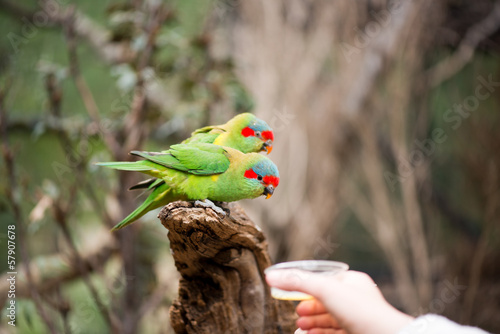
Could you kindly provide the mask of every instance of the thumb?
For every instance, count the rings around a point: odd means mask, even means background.
[[[326,286],[330,289],[334,287],[338,281],[336,276],[339,276],[339,274],[314,273],[295,269],[282,269],[266,272],[266,281],[270,286],[289,291],[298,291],[306,293],[318,298],[324,293]]]

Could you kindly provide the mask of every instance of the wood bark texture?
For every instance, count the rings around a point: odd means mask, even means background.
[[[293,302],[274,300],[270,294],[270,290],[265,282],[263,270],[271,264],[266,239],[260,228],[251,221],[240,206],[236,204],[223,205],[226,215],[216,212],[209,208],[197,207],[191,202],[178,201],[171,203],[162,209],[159,215],[162,224],[167,228],[172,252],[177,269],[181,275],[178,298],[174,301],[170,310],[171,324],[176,333],[294,333],[296,317]]]

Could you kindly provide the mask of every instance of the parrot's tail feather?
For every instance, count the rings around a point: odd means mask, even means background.
[[[164,151],[159,152],[141,151],[131,151],[130,154],[136,156],[138,156],[146,158],[150,156],[156,156],[169,155],[168,151],[165,152],[167,153],[163,153]]]
[[[96,165],[120,170],[131,171],[148,171],[153,170],[156,168],[140,163],[143,161],[138,161],[136,162],[104,162],[96,163]]]
[[[128,189],[130,190],[145,189],[150,188],[150,187],[156,180],[155,178],[151,178],[140,182],[133,186]]]
[[[149,185],[148,189],[153,189],[159,187],[162,183],[166,183],[165,182],[163,179],[157,178],[153,183]]]
[[[144,181],[142,181],[135,185],[129,188],[129,190],[148,189],[153,189],[160,185],[160,184],[164,183],[164,180],[162,179],[156,178],[152,178]]]
[[[161,206],[165,205],[170,202],[168,198],[168,193],[171,189],[164,183],[162,183],[151,192],[146,200],[137,208],[119,223],[112,228],[112,232],[118,230],[132,223],[144,215],[148,212]]]
[[[130,153],[133,155],[141,157],[147,160],[148,161],[155,163],[168,168],[176,168],[176,166],[182,165],[177,158],[175,158],[172,154],[168,153],[155,152],[137,151],[131,151]]]

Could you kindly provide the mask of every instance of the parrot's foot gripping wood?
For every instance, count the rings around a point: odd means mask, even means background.
[[[161,222],[169,231],[168,236],[175,264],[181,276],[179,284],[179,294],[170,309],[170,318],[171,324],[176,333],[260,333],[294,333],[296,316],[292,302],[273,299],[265,280],[263,270],[271,264],[267,248],[267,242],[264,235],[236,203],[229,204],[230,214],[222,215],[208,208],[195,206],[193,202],[178,201],[169,204],[162,209],[159,215]],[[223,209],[227,209],[227,203],[222,203]]]
[[[218,213],[222,214],[224,217],[226,214],[226,213],[222,208],[218,206],[213,202],[207,199],[206,199],[202,201],[197,200],[193,203],[196,207],[209,208],[213,210]]]

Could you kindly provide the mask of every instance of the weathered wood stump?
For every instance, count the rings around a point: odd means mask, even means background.
[[[211,334],[228,333],[294,333],[296,316],[292,302],[273,299],[270,294],[270,290],[265,281],[263,270],[271,264],[267,249],[267,242],[262,232],[247,216],[239,205],[231,204],[223,209],[230,209],[230,214],[223,215],[208,208],[195,207],[193,203],[180,201],[171,203],[162,209],[159,215],[161,222],[169,231],[168,235],[174,260],[181,277],[179,284],[179,294],[170,309],[171,324],[176,333],[207,333]]]

